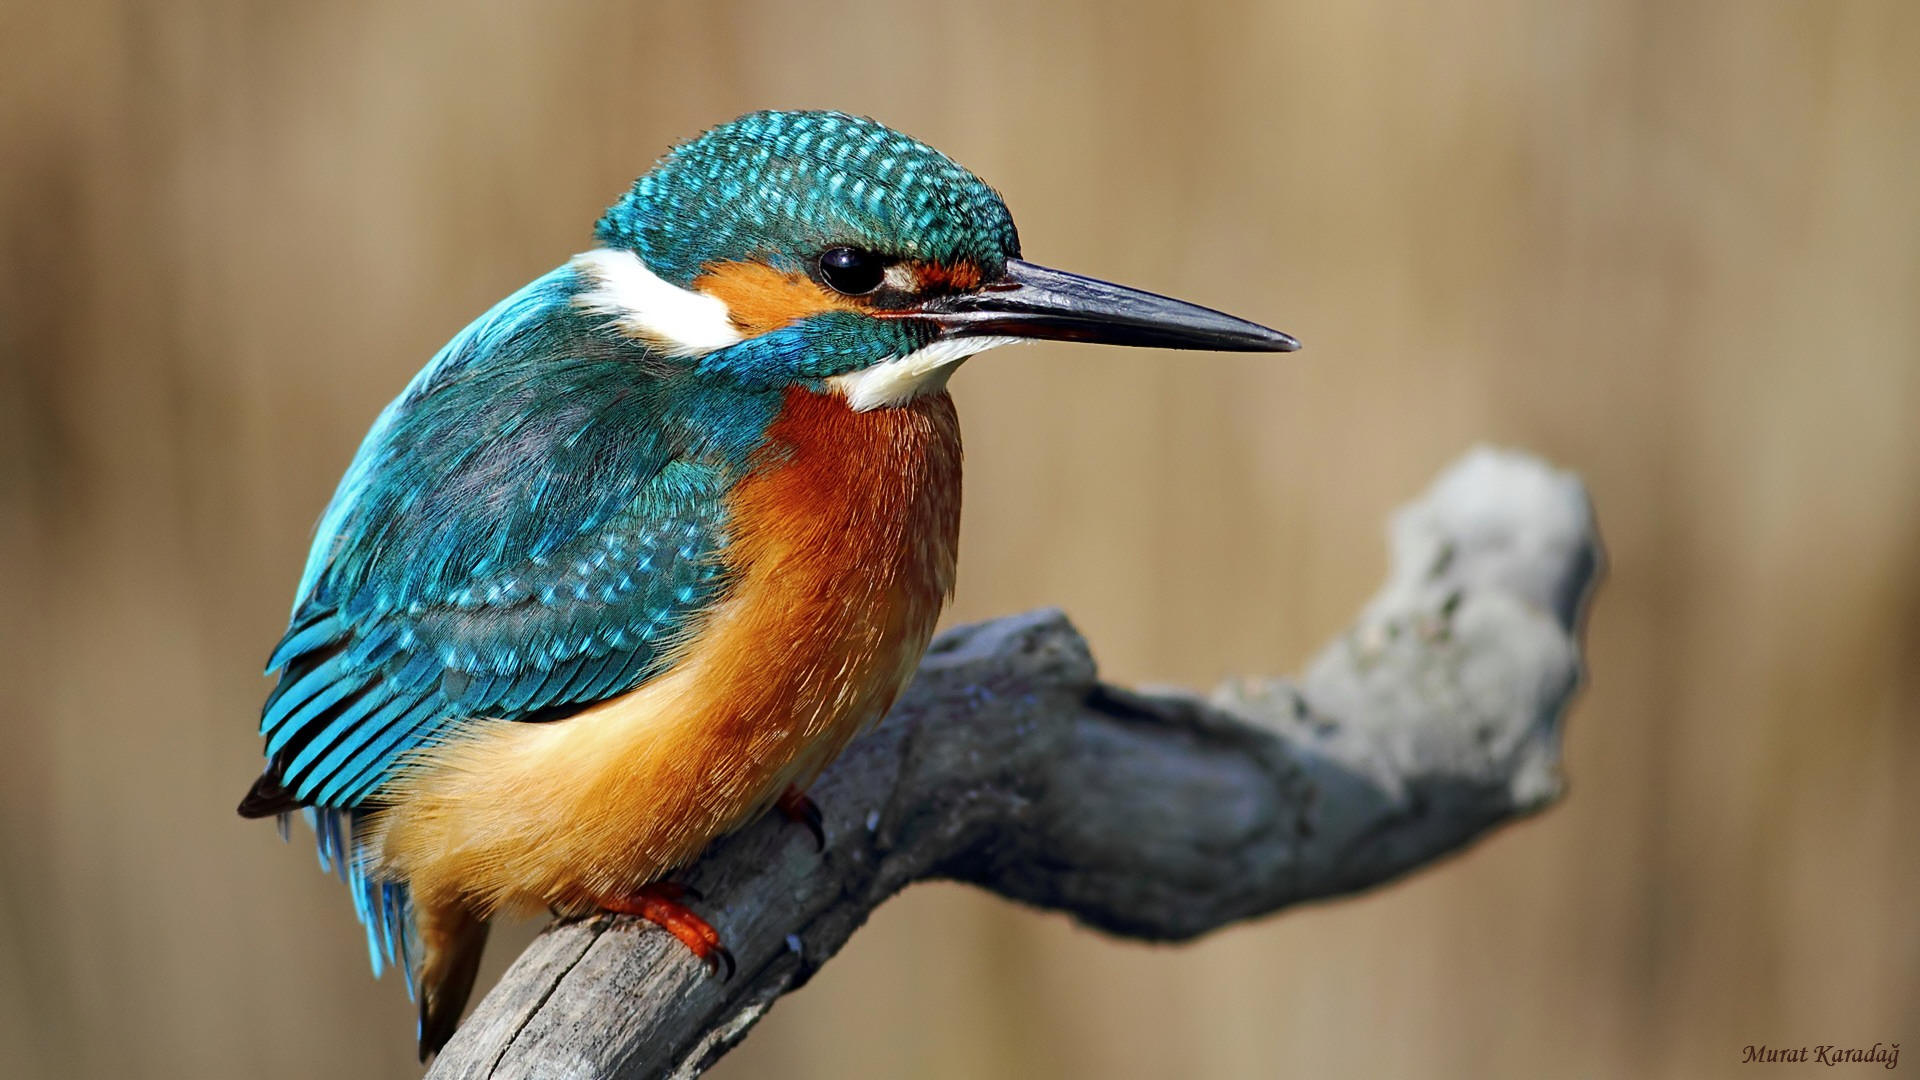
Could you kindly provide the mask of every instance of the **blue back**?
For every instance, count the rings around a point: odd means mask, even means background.
[[[723,496],[778,407],[777,395],[716,386],[652,358],[637,344],[596,327],[567,306],[574,272],[562,269],[539,279],[493,309],[452,340],[376,422],[322,519],[287,633],[269,662],[282,675],[264,710],[260,728],[283,784],[302,803],[345,809],[363,804],[400,756],[468,716],[533,719],[622,692],[649,676],[690,615],[711,603],[726,582],[714,552],[725,536]]]
[[[779,392],[701,376],[690,364],[669,364],[570,307],[576,273],[564,267],[536,280],[482,316],[447,344],[373,425],[320,523],[286,633],[268,663],[280,678],[263,709],[260,729],[287,805],[304,805],[318,835],[321,862],[350,880],[375,964],[409,957],[405,886],[370,879],[358,857],[356,832],[405,754],[451,734],[473,717],[542,721],[625,691],[657,672],[671,647],[728,586],[716,553],[726,539],[725,495],[778,409]]]

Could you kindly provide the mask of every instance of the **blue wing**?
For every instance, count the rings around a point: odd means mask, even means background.
[[[241,811],[257,816],[303,806],[347,810],[377,804],[381,787],[405,753],[454,733],[473,717],[546,720],[628,690],[658,672],[672,644],[727,587],[716,553],[725,540],[725,491],[777,405],[744,391],[717,404],[675,367],[581,316],[568,304],[576,281],[562,268],[511,296],[455,338],[376,421],[321,522],[288,630],[268,664],[280,677],[262,712],[269,766]]]

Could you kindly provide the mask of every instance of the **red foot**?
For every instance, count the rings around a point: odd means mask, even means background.
[[[822,812],[817,804],[796,786],[790,784],[776,801],[777,809],[792,822],[805,825],[815,839],[817,851],[824,851],[826,846]]]
[[[663,928],[683,943],[715,973],[724,965],[726,978],[731,978],[735,970],[734,958],[712,926],[681,903],[682,898],[702,899],[699,894],[687,886],[670,882],[657,882],[643,887],[628,897],[602,903],[603,910],[643,918]]]

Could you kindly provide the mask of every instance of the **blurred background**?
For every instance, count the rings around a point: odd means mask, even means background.
[[[1589,631],[1591,684],[1571,716],[1566,803],[1392,888],[1230,929],[1186,948],[1122,943],[954,886],[921,886],[898,898],[713,1074],[720,1077],[1694,1077],[1737,1073],[1745,1044],[1920,1042],[1920,64],[1920,4],[1766,2],[1035,4],[381,5],[5,1],[0,10],[0,1075],[16,1077],[414,1076],[411,1010],[396,979],[373,983],[344,890],[232,806],[258,768],[259,666],[280,630],[316,516],[369,421],[441,342],[499,297],[590,244],[590,222],[668,143],[759,106],[835,107],[874,115],[945,149],[1005,192],[1032,258],[1203,301],[1295,332],[1304,353],[1234,358],[1035,345],[974,360],[954,381],[969,442],[959,622],[1055,603],[1079,622],[1111,679],[1209,685],[1232,674],[1294,671],[1343,626],[1382,575],[1384,516],[1477,440],[1534,449],[1589,481],[1612,558]],[[493,973],[527,932],[495,938]]]

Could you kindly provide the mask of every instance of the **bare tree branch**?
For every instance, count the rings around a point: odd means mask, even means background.
[[[769,1006],[834,954],[880,903],[913,881],[954,878],[1127,937],[1177,941],[1297,903],[1372,887],[1456,850],[1494,825],[1543,809],[1559,796],[1560,720],[1580,679],[1577,630],[1600,560],[1591,513],[1580,481],[1521,454],[1478,449],[1446,472],[1425,496],[1395,515],[1391,577],[1352,628],[1326,649],[1299,683],[1246,679],[1205,697],[1177,690],[1131,691],[1101,683],[1086,644],[1059,612],[1043,611],[955,629],[936,640],[914,683],[885,723],[852,746],[811,791],[825,812],[829,849],[818,855],[808,834],[775,816],[719,843],[683,877],[708,897],[702,908],[736,953],[741,969],[730,981],[711,978],[682,945],[646,924],[608,917],[553,926],[524,953],[444,1051],[429,1077],[638,1078],[697,1075],[739,1041]]]

